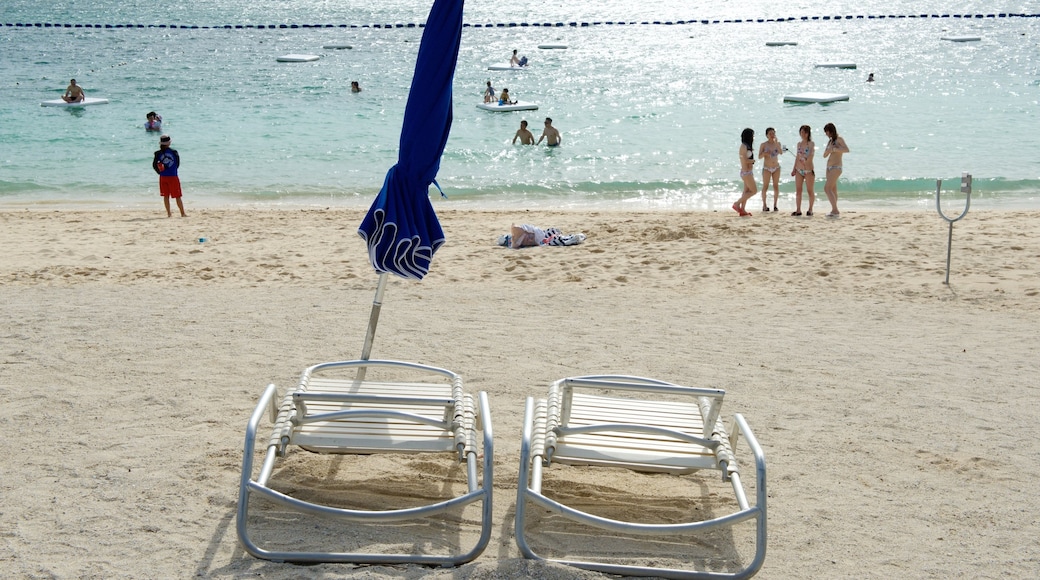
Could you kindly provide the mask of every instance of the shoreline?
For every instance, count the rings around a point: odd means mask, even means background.
[[[720,197],[713,202],[688,203],[665,200],[635,199],[610,200],[529,198],[511,199],[440,198],[435,192],[430,195],[435,211],[555,211],[669,212],[724,213],[731,211],[729,205],[740,196],[734,192],[732,199]],[[375,196],[324,199],[313,197],[290,201],[212,201],[186,190],[184,197],[186,210],[229,211],[286,211],[320,209],[337,210],[367,210]],[[43,200],[13,200],[0,198],[0,212],[25,211],[149,211],[156,207],[162,210],[162,199],[157,193],[146,200],[132,201],[51,199]],[[862,200],[839,198],[840,211],[861,212],[902,212],[935,211],[935,194],[931,198]],[[1012,197],[1008,196],[997,197],[987,196],[983,191],[972,194],[970,209],[974,211],[1040,211],[1040,192],[1035,196]],[[957,191],[943,191],[943,206],[959,213],[964,210],[965,196]],[[779,212],[789,214],[794,208],[794,193],[781,191]],[[817,194],[817,209],[828,205],[821,189]],[[758,215],[760,197],[756,195],[749,203],[753,202],[752,213]],[[803,196],[803,212],[808,204]]]

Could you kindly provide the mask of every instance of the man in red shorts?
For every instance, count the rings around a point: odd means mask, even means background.
[[[170,147],[171,137],[165,134],[160,137],[160,149],[155,151],[152,165],[153,169],[159,176],[159,182],[160,194],[163,198],[168,217],[172,217],[170,205],[170,197],[175,198],[181,217],[186,217],[182,201],[182,194],[178,174],[180,160],[178,152]]]

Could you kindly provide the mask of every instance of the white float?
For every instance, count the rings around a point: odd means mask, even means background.
[[[317,61],[320,57],[318,55],[296,54],[287,54],[276,58],[277,62],[293,62],[293,63]]]
[[[569,45],[561,44],[541,44],[537,46],[537,48],[545,50],[563,49],[567,49]]]
[[[767,46],[794,46],[799,43],[792,41],[768,41],[764,44]]]
[[[829,63],[819,63],[815,64],[815,67],[820,68],[827,68],[850,69],[856,69],[857,67],[856,63],[846,62],[831,62]]]
[[[512,104],[507,104],[499,105],[497,102],[493,103],[481,103],[477,104],[477,108],[488,111],[502,112],[532,110],[537,110],[539,106],[535,103],[529,102],[518,101]]]
[[[513,66],[507,63],[505,64],[501,64],[491,65],[487,67],[487,70],[496,71],[518,71],[530,69],[530,65],[524,66],[523,67],[517,66]]]
[[[783,102],[812,103],[827,103],[839,101],[849,101],[849,95],[845,94],[814,92],[806,92],[787,95],[784,95]]]
[[[41,106],[48,107],[81,107],[109,103],[109,100],[105,98],[100,98],[86,97],[83,101],[77,102],[67,102],[62,99],[50,100],[41,102]]]
[[[333,49],[337,50],[346,49],[351,49],[354,47],[349,44],[340,44],[335,43],[331,44],[326,44],[321,47],[327,49]]]
[[[968,42],[981,41],[981,37],[975,36],[942,36],[940,40],[944,40],[954,42]]]

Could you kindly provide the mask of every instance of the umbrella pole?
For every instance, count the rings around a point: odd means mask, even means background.
[[[361,360],[369,360],[374,340],[375,333],[379,317],[382,304],[382,300],[387,281],[387,273],[380,273],[377,284],[375,295],[373,300],[371,313],[363,348]]]
[[[382,299],[387,280],[387,273],[380,273],[373,302],[370,318],[361,356],[361,360],[370,360],[370,356],[382,303]],[[366,366],[360,366],[357,373],[356,381],[364,381],[367,370]]]

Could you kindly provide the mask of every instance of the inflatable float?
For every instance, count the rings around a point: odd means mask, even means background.
[[[530,66],[513,66],[507,63],[505,64],[501,64],[491,65],[487,67],[487,70],[496,71],[517,71],[526,70],[530,68]]]
[[[792,41],[768,41],[764,44],[767,46],[795,46],[799,43]]]
[[[343,44],[334,43],[330,44],[326,44],[321,47],[327,49],[333,49],[337,50],[346,49],[352,49],[353,46],[349,44]]]
[[[529,102],[518,101],[512,104],[506,104],[500,105],[497,103],[481,103],[477,104],[477,108],[488,111],[502,112],[532,110],[537,110],[539,106],[535,103]]]
[[[827,68],[850,69],[857,69],[857,64],[849,62],[830,62],[828,63],[819,63],[815,64],[815,67],[820,68]]]
[[[537,48],[545,50],[563,49],[567,49],[569,45],[561,44],[538,44]]]
[[[968,42],[981,41],[981,37],[975,36],[942,36],[940,40],[944,40],[954,42]]]
[[[308,62],[317,61],[320,57],[317,55],[295,54],[288,54],[275,58],[279,62],[293,62],[291,63]]]
[[[806,92],[787,95],[784,95],[783,102],[806,103],[827,103],[839,101],[849,101],[849,95],[845,94],[814,92]]]
[[[100,98],[86,97],[83,101],[75,102],[67,102],[62,99],[49,100],[41,102],[41,106],[48,107],[81,107],[109,103],[109,100],[105,98]]]

